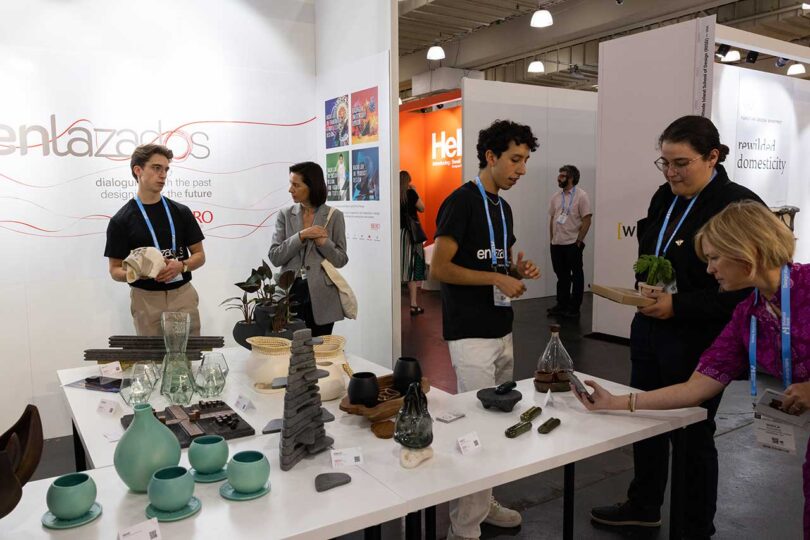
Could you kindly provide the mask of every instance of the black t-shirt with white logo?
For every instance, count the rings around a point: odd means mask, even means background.
[[[472,270],[493,271],[490,249],[490,236],[481,193],[474,182],[467,182],[448,196],[442,204],[438,213],[436,236],[450,236],[458,243],[458,250],[453,259],[453,263]],[[443,318],[443,336],[445,340],[472,338],[501,338],[512,331],[513,312],[511,307],[494,306],[493,286],[472,286],[441,283]],[[503,249],[503,229],[500,207],[489,202],[488,207],[493,227],[498,265],[503,267],[505,260]],[[502,197],[499,202],[503,207],[507,225],[507,238],[508,248],[512,247],[516,240],[513,233],[513,218],[511,208]],[[494,195],[488,194],[491,202],[495,200]]]
[[[190,209],[186,206],[166,198],[175,228],[177,253],[172,253],[171,231],[163,203],[159,201],[153,204],[144,204],[144,208],[155,231],[161,250],[165,258],[175,258],[182,261],[188,259],[190,255],[188,247],[204,240],[204,236]],[[119,210],[110,220],[107,230],[107,239],[104,256],[110,258],[125,259],[134,248],[154,246],[151,234],[136,202],[133,198]],[[151,279],[139,279],[129,285],[147,290],[164,291],[178,288],[191,280],[191,272],[182,273],[183,280],[172,283],[161,283]]]

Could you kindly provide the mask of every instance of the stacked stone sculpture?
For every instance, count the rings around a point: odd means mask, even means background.
[[[333,444],[334,440],[325,433],[324,423],[334,420],[334,416],[323,408],[317,379],[328,377],[328,371],[317,369],[313,346],[322,342],[321,338],[312,338],[310,329],[303,329],[295,332],[293,336],[288,377],[275,379],[272,384],[273,388],[286,388],[283,418],[272,421],[266,432],[281,431],[280,452],[280,467],[286,472],[306,456],[318,453],[327,449]]]

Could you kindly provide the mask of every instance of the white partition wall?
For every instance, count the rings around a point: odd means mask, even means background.
[[[164,193],[193,209],[206,237],[207,264],[192,277],[199,294],[203,334],[229,336],[238,316],[219,307],[221,301],[240,292],[232,283],[244,280],[267,254],[278,208],[291,204],[288,192],[288,165],[302,160],[323,160],[323,102],[317,90],[338,83],[329,75],[340,65],[328,56],[330,51],[348,62],[368,58],[356,80],[378,86],[383,103],[378,115],[386,130],[380,141],[380,165],[390,168],[388,56],[391,45],[390,2],[276,0],[272,2],[197,0],[118,2],[32,0],[0,4],[0,144],[0,242],[4,255],[0,273],[0,354],[4,369],[0,390],[0,426],[9,425],[29,401],[40,407],[47,437],[68,434],[70,428],[54,370],[82,364],[82,350],[106,347],[108,335],[134,333],[129,313],[129,287],[110,280],[103,255],[107,221],[136,191],[128,166],[130,153],[137,144],[157,140],[175,150],[174,173]],[[349,336],[349,350],[390,361],[393,322],[390,296],[391,259],[349,243],[351,262],[347,272],[361,299],[361,321],[340,324],[336,330]],[[390,252],[390,213],[382,202],[379,249]],[[349,92],[360,90],[347,72],[341,82]],[[381,192],[388,202],[389,175],[386,169]],[[363,280],[369,270],[390,278]],[[350,33],[346,31],[352,24],[366,31]],[[386,291],[374,304],[378,286]],[[368,325],[380,323],[379,333]]]
[[[549,247],[548,206],[550,198],[559,191],[557,180],[559,167],[565,164],[577,165],[581,175],[579,186],[586,190],[593,201],[595,183],[596,157],[596,107],[597,97],[595,93],[464,78],[462,82],[463,116],[463,172],[465,181],[473,179],[479,170],[476,149],[478,132],[497,119],[508,119],[530,126],[539,143],[539,149],[532,154],[527,166],[527,173],[512,189],[502,194],[513,209],[517,242],[514,252],[522,251],[541,268],[542,276],[538,281],[528,280],[524,299],[556,295],[556,280],[551,265]],[[593,281],[593,231],[586,240],[584,267],[586,286]]]
[[[637,257],[636,222],[645,216],[651,195],[665,180],[652,163],[658,157],[657,138],[670,122],[683,115],[692,114],[708,115],[711,107],[714,42],[714,16],[669,26],[600,43],[597,172],[596,177],[594,282],[603,285],[634,287],[634,275],[632,266]],[[630,322],[636,309],[594,297],[593,331],[623,337],[629,337]]]

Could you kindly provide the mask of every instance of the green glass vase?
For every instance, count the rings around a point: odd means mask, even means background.
[[[175,466],[179,464],[181,452],[179,442],[173,433],[154,416],[152,407],[148,403],[134,406],[134,416],[132,422],[116,446],[114,457],[114,465],[117,473],[124,483],[134,492],[145,493],[152,475],[159,469],[166,467]]]

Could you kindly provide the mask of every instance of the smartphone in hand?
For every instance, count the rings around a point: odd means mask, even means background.
[[[574,373],[573,371],[569,371],[568,374],[570,382],[573,384],[575,389],[578,394],[586,398],[590,403],[594,403],[594,400],[589,392],[585,386],[581,381]]]

